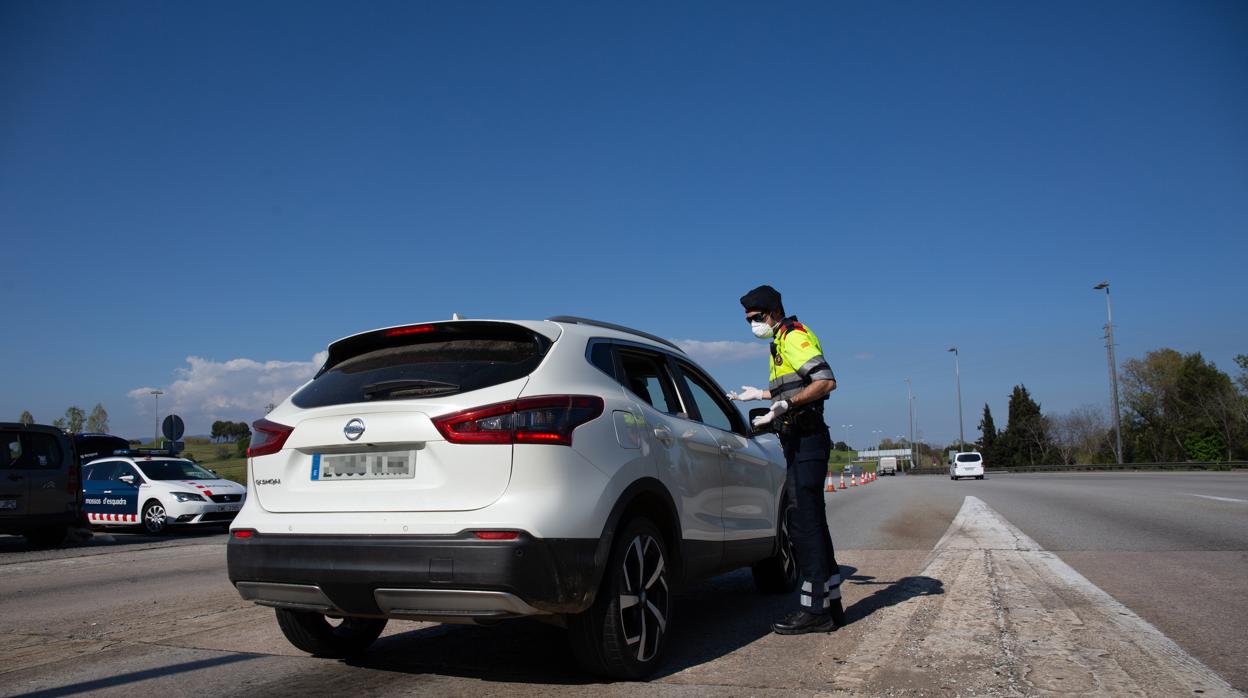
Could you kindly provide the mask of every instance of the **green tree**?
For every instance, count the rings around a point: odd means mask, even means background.
[[[58,429],[65,430],[66,428],[66,422],[65,418],[61,417],[56,419],[52,422],[52,426]]]
[[[992,464],[997,462],[996,457],[998,434],[990,409],[989,405],[985,403],[982,417],[979,426],[981,436],[977,444],[985,463]]]
[[[1009,402],[1007,428],[999,437],[1000,444],[998,460],[1004,465],[1033,465],[1045,463],[1051,456],[1052,446],[1049,434],[1049,426],[1042,414],[1040,405],[1030,395],[1024,385],[1014,386]]]
[[[102,404],[97,403],[88,417],[86,423],[87,427],[87,431],[95,433],[107,433],[109,429],[109,416]]]
[[[1245,450],[1248,414],[1244,406],[1244,397],[1230,377],[1204,358],[1199,352],[1184,355],[1172,349],[1164,348],[1147,353],[1142,359],[1130,359],[1123,364],[1124,401],[1126,405],[1124,440],[1130,444],[1134,460],[1173,461],[1194,458],[1193,453],[1208,454],[1211,444],[1221,444],[1221,452],[1215,460],[1232,458]]]
[[[83,410],[76,406],[71,406],[66,410],[65,417],[65,421],[67,430],[73,433],[81,433],[85,418],[85,414]]]
[[[32,414],[29,411],[25,410],[20,415],[19,422],[25,425],[30,425],[34,424],[34,419]]]

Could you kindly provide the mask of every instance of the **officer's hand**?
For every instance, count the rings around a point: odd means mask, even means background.
[[[788,401],[782,400],[774,403],[768,413],[755,418],[752,423],[755,428],[760,428],[773,422],[774,420],[788,411],[789,405]]]
[[[730,395],[736,395],[730,399],[742,401],[752,401],[765,399],[763,391],[755,387],[747,386],[742,386],[740,393],[730,393]]]

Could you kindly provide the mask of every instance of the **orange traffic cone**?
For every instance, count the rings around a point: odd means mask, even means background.
[[[851,483],[850,483],[852,487],[856,487],[858,486],[857,477],[857,473],[853,473],[851,476]]]
[[[825,479],[825,492],[835,492],[836,488],[830,471]]]
[[[840,489],[842,490],[846,489],[846,485],[843,473],[843,470],[840,475]]]

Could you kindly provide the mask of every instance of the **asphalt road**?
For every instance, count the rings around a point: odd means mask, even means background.
[[[667,666],[647,684],[599,684],[573,671],[562,630],[532,621],[488,628],[394,621],[368,655],[345,662],[309,658],[284,642],[269,610],[241,602],[224,577],[224,535],[196,534],[154,539],[117,533],[65,550],[27,552],[15,538],[0,541],[0,695],[130,694],[139,689],[175,695],[290,695],[435,693],[439,695],[564,695],[592,691],[602,695],[980,694],[1023,695],[1081,691],[1112,693],[1140,683],[1156,657],[1139,651],[1173,641],[1176,667],[1145,693],[1163,694],[1164,681],[1189,680],[1188,654],[1243,691],[1248,685],[1248,473],[1087,474],[990,476],[985,481],[954,481],[932,476],[890,478],[827,496],[851,625],[829,635],[786,638],[768,633],[768,621],[789,609],[793,599],[757,596],[746,572],[724,575],[681,593]],[[1099,596],[1069,581],[1081,575],[1109,596]],[[1205,683],[1200,690],[1215,696],[1229,687]],[[1116,616],[1143,621],[1115,625]],[[1109,636],[1133,632],[1131,642]]]

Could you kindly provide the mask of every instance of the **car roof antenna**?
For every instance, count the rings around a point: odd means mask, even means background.
[[[455,321],[463,320],[464,319],[460,314],[456,313],[453,312],[452,316],[452,320]]]

